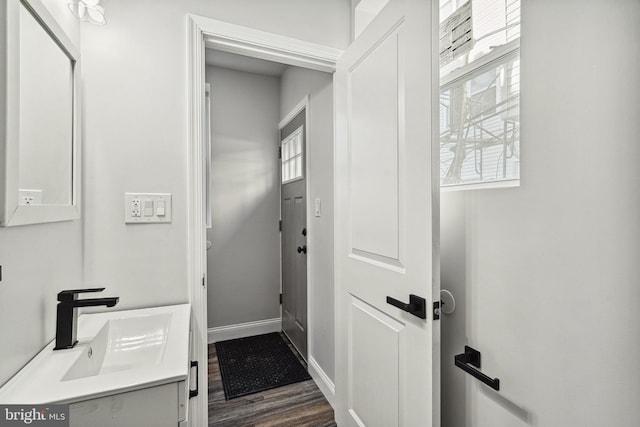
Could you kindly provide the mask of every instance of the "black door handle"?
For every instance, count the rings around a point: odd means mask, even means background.
[[[426,319],[426,303],[425,299],[420,297],[416,295],[410,294],[410,301],[408,304],[388,296],[386,298],[386,302],[394,306],[410,313],[422,319]]]
[[[306,255],[307,251],[307,248],[305,244],[304,246],[300,247],[297,248],[297,252],[300,253],[305,253]]]
[[[495,390],[499,390],[500,384],[500,380],[497,378],[491,378],[478,370],[481,366],[481,353],[478,351],[468,346],[465,346],[465,353],[456,355],[454,357],[455,365]]]

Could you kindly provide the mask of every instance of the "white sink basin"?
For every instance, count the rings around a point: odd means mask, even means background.
[[[54,351],[55,341],[51,343],[0,389],[0,404],[20,403],[25,404],[70,403],[187,379],[189,366],[189,340],[190,304],[179,305],[81,315],[78,320],[78,343],[74,348]]]
[[[95,337],[88,345],[88,350],[80,355],[61,381],[67,381],[90,376],[101,375],[132,369],[145,369],[158,364],[162,361],[167,342],[171,320],[171,313],[131,317],[108,320]]]

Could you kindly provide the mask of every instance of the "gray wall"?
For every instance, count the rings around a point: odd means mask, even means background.
[[[309,158],[309,169],[307,175],[309,190],[307,197],[311,204],[308,240],[310,249],[309,256],[310,281],[308,285],[311,293],[312,305],[308,307],[309,317],[309,328],[312,332],[313,339],[309,344],[309,358],[313,359],[333,382],[334,376],[334,295],[333,270],[333,78],[331,74],[293,67],[288,67],[283,74],[280,110],[282,119],[309,93],[309,120],[307,132],[307,151]],[[315,198],[321,198],[321,217],[315,217],[313,211]]]
[[[0,228],[0,265],[2,265],[2,280],[0,284],[0,355],[0,386],[10,378],[55,336],[56,300],[56,293],[63,289],[83,287],[82,278],[82,231],[81,220],[56,223]],[[53,0],[42,1],[75,44],[80,47],[80,31],[79,24],[69,12],[66,3]]]
[[[211,85],[212,171],[211,178],[212,228],[207,231],[207,238],[213,245],[207,254],[208,288],[208,327],[217,327],[280,317],[279,295],[280,291],[280,234],[278,228],[280,209],[280,185],[277,153],[280,94],[280,78],[207,66],[206,79]]]
[[[462,305],[453,317],[443,317],[443,422],[443,426],[640,426],[640,310],[639,262],[640,246],[640,120],[640,25],[640,2],[633,0],[609,1],[545,0],[522,2],[522,170],[519,188],[442,194],[443,287],[455,288]],[[494,393],[461,371],[446,367],[454,347],[461,352],[464,342],[482,351],[482,370],[501,379],[501,393]],[[462,408],[445,391],[453,382],[460,387],[452,395],[464,402]]]

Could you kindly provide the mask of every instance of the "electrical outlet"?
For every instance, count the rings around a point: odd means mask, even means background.
[[[141,217],[141,207],[142,203],[141,199],[133,199],[131,202],[131,216],[134,217]]]
[[[165,193],[125,193],[124,203],[125,219],[125,224],[132,224],[136,223],[140,224],[145,223],[149,224],[154,223],[172,223],[171,212],[171,194]]]
[[[19,205],[42,205],[42,195],[43,191],[36,189],[19,189]]]

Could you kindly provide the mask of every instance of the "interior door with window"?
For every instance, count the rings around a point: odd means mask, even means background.
[[[306,109],[304,109],[280,130],[281,145],[281,175],[282,179],[281,196],[281,212],[282,218],[281,239],[282,261],[282,327],[283,331],[304,359],[307,360],[307,247],[305,157],[305,129]]]
[[[439,300],[438,242],[439,186],[438,157],[438,37],[437,6],[429,0],[390,0],[339,59],[336,74],[336,279],[337,283],[336,420],[339,426],[395,427],[400,426],[432,427],[440,425],[439,394],[439,320],[434,320],[433,303]]]

